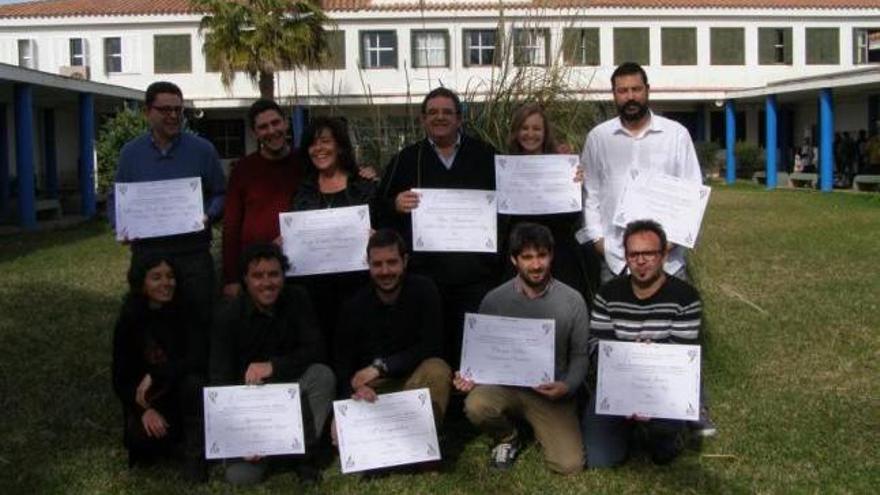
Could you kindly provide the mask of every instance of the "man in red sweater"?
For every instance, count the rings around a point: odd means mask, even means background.
[[[238,263],[241,253],[247,245],[270,242],[280,236],[278,213],[287,211],[301,181],[304,169],[291,148],[288,135],[289,123],[282,110],[274,101],[260,99],[251,106],[248,113],[249,124],[258,142],[259,150],[243,158],[233,165],[228,184],[224,216],[223,245],[224,296],[228,298],[236,297],[241,291]]]

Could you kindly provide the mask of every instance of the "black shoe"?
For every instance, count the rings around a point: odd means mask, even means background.
[[[300,483],[305,486],[313,486],[321,482],[322,478],[322,472],[311,462],[307,461],[297,462],[294,467],[294,471],[299,479]]]
[[[206,460],[200,456],[198,457],[188,457],[184,460],[183,471],[183,476],[186,481],[196,484],[205,483],[208,481],[208,465]]]

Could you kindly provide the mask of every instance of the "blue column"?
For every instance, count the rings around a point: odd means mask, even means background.
[[[775,189],[777,185],[777,160],[778,154],[777,147],[777,103],[775,95],[767,95],[765,103],[765,113],[766,145],[765,149],[766,159],[766,183],[767,189]]]
[[[95,124],[94,95],[87,93],[80,93],[78,115],[79,119],[79,179],[81,199],[81,214],[87,218],[94,217],[96,213],[96,206],[94,174],[94,156]]]
[[[293,109],[293,113],[291,117],[293,133],[293,148],[299,148],[301,143],[302,137],[306,126],[305,109],[302,105],[295,105]]]
[[[733,100],[727,100],[724,105],[725,119],[725,125],[726,165],[726,183],[733,184],[736,179],[736,159],[735,155],[736,133],[736,120]]]
[[[44,130],[43,139],[45,178],[45,187],[47,198],[58,198],[58,180],[56,144],[55,119],[55,113],[54,109],[46,109],[43,114],[43,118]]]
[[[18,204],[19,210],[19,221],[22,228],[27,229],[33,229],[37,227],[35,203],[34,162],[33,107],[33,92],[30,84],[17,84],[14,86],[16,159]]]
[[[0,220],[6,219],[8,211],[9,189],[9,162],[8,158],[10,149],[8,139],[7,114],[6,115],[7,108],[5,103],[0,103]]]
[[[833,187],[833,160],[834,112],[832,96],[832,90],[829,88],[824,88],[820,90],[819,99],[819,162],[819,173],[820,189],[824,192],[832,191]]]

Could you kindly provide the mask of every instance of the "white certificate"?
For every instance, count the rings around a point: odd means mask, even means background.
[[[484,190],[430,189],[412,189],[420,195],[419,206],[412,211],[413,247],[415,251],[487,252],[492,253],[497,252],[497,227],[496,192]]]
[[[115,203],[116,235],[117,239],[140,239],[195,232],[206,229],[203,222],[204,214],[201,181],[200,177],[130,183],[115,183]]]
[[[696,243],[705,210],[709,200],[711,188],[707,186],[659,172],[648,172],[632,168],[614,218],[615,225],[622,228],[632,221],[644,219],[653,219],[662,225],[669,241],[692,249]]]
[[[205,444],[207,459],[288,454],[300,454],[305,452],[300,390],[296,382],[250,386],[203,387],[204,402]]]
[[[366,249],[370,234],[369,206],[365,205],[348,207],[281,213],[279,217],[284,253],[291,263],[287,275],[295,276],[356,271],[368,269]]]
[[[555,321],[551,319],[537,319],[515,318],[466,313],[465,319],[461,360],[461,376],[477,383],[530,387],[552,382],[554,378],[555,352]]]
[[[564,213],[582,210],[582,185],[574,181],[579,163],[578,155],[495,155],[495,166],[499,213],[515,215]]]
[[[439,460],[441,455],[435,427],[430,394],[427,388],[413,390],[379,395],[375,402],[347,400],[335,401],[333,405],[337,431],[341,468],[343,473],[348,473],[421,462]]]
[[[598,414],[628,416],[635,414],[646,417],[685,420],[697,420],[699,416],[700,384],[700,366],[701,358],[700,347],[696,345],[687,345],[625,342],[604,340],[599,342],[599,353],[595,412]]]

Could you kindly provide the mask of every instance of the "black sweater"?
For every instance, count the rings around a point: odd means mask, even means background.
[[[412,251],[412,230],[410,214],[399,214],[395,208],[395,198],[399,193],[415,188],[429,188],[495,190],[494,147],[477,139],[462,135],[460,146],[451,168],[447,169],[439,158],[428,140],[424,139],[401,150],[386,167],[373,208],[376,213],[378,226],[393,228],[403,235]],[[441,285],[462,285],[480,282],[488,282],[493,284],[499,280],[499,258],[498,254],[478,253],[435,253],[413,252],[409,266],[412,271],[425,274]]]
[[[206,362],[207,344],[204,333],[196,324],[192,314],[176,304],[170,304],[158,309],[149,309],[146,302],[137,297],[129,297],[124,304],[114,330],[112,372],[114,390],[125,408],[130,412],[139,415],[145,411],[134,401],[137,387],[146,374],[150,374],[153,382],[148,394],[151,404],[161,409],[162,395],[169,400],[177,400],[171,391],[187,374],[204,375]]]
[[[440,295],[432,280],[419,275],[407,274],[403,279],[400,293],[394,304],[385,304],[378,297],[372,285],[364,287],[344,306],[340,317],[335,366],[342,396],[347,398],[352,392],[349,382],[356,371],[369,365],[376,358],[383,359],[388,369],[388,377],[407,377],[425,358],[442,356],[443,328]]]
[[[273,374],[268,381],[275,382],[295,381],[309,365],[323,361],[324,349],[311,301],[303,288],[287,285],[269,314],[257,309],[246,292],[217,311],[215,319],[211,343],[210,370],[210,383],[215,384],[240,384],[244,382],[244,375],[250,363],[270,361],[273,368]]]

